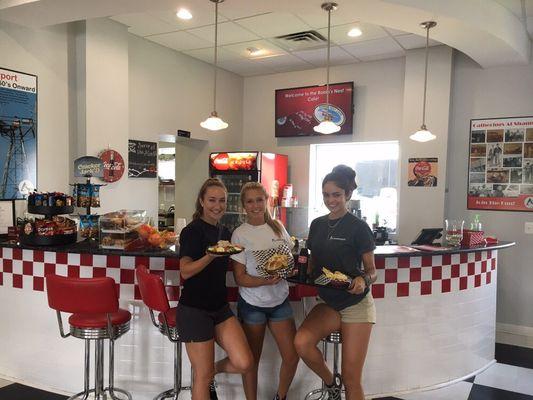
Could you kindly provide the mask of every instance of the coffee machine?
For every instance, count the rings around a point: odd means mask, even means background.
[[[357,217],[361,219],[361,217],[360,200],[349,200],[347,203],[347,205],[348,211]]]

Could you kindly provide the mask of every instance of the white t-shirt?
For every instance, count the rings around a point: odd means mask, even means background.
[[[262,225],[256,226],[245,223],[234,230],[230,243],[242,245],[245,249],[243,252],[231,256],[232,259],[246,266],[246,273],[252,276],[262,276],[256,271],[257,263],[252,251],[265,250],[278,247],[279,241],[285,241],[290,249],[294,246],[285,228],[282,227],[282,235],[280,239],[266,223]],[[284,302],[289,293],[289,288],[286,280],[282,280],[275,285],[268,285],[256,287],[239,287],[239,293],[244,300],[249,304],[260,307],[274,307]]]

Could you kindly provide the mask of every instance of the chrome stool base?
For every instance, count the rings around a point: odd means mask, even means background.
[[[161,393],[154,398],[154,400],[160,400],[167,399],[178,400],[179,394],[184,390],[191,390],[193,389],[189,386],[185,386],[187,387],[181,387],[181,389],[177,391],[174,389],[170,389]]]
[[[333,332],[322,340],[322,345],[324,360],[327,364],[327,344],[329,343],[333,344],[333,376],[338,375],[339,349],[339,345],[342,344],[342,338],[340,332]],[[320,389],[315,389],[309,392],[305,395],[304,400],[325,400],[329,397],[325,382],[322,382],[322,385]],[[319,395],[319,397],[315,396]]]
[[[89,400],[87,399],[94,400],[107,400],[107,398],[114,400],[132,400],[132,397],[130,393],[122,389],[117,388],[113,388],[113,390],[106,388],[98,397],[95,395],[90,396],[91,393],[95,393],[95,389],[91,389],[86,392],[84,391],[76,394],[68,398],[67,400]],[[120,397],[116,396],[115,392],[118,392],[126,397]]]

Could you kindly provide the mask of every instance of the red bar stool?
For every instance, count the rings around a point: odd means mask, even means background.
[[[178,335],[176,323],[176,307],[171,308],[168,299],[163,282],[157,275],[150,274],[144,265],[136,268],[136,275],[142,300],[149,310],[151,319],[154,326],[171,341],[174,345],[174,387],[161,393],[153,399],[156,400],[171,398],[177,400],[180,392],[183,390],[190,390],[191,386],[182,386],[182,345]],[[159,312],[157,322],[154,314],[154,310]]]
[[[69,400],[80,398],[86,400],[90,393],[94,393],[94,400],[106,399],[106,391],[113,400],[121,400],[114,392],[123,394],[127,399],[131,400],[131,394],[125,390],[114,387],[114,341],[130,329],[131,314],[128,310],[119,309],[118,299],[115,282],[112,278],[71,278],[55,275],[46,275],[47,294],[49,306],[56,311],[60,334],[64,338],[71,336],[85,340],[84,377],[84,390],[70,397]],[[89,389],[90,363],[90,340],[95,340],[95,389]],[[104,389],[104,339],[109,339],[109,386]],[[69,318],[70,332],[65,335],[62,320],[61,312],[72,313]]]
[[[338,375],[339,351],[339,345],[342,344],[341,332],[333,332],[322,340],[322,352],[324,356],[324,359],[327,363],[328,355],[328,344],[333,344],[333,372],[334,376]],[[318,296],[318,291],[316,287],[298,284],[295,289],[295,294],[302,302],[304,315],[307,315],[306,298]],[[322,382],[321,388],[315,389],[306,394],[305,400],[314,399],[312,398],[323,399],[327,398],[327,390],[324,382]]]

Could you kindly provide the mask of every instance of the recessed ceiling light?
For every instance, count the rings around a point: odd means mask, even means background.
[[[264,54],[265,52],[264,50],[254,47],[248,47],[246,50],[248,51],[249,55],[254,56],[256,56]]]
[[[178,18],[186,20],[188,20],[192,18],[192,14],[186,9],[185,8],[181,8],[176,14]]]
[[[362,32],[360,28],[355,27],[355,28],[350,29],[349,33],[348,31],[348,36],[353,37],[357,37],[362,35]]]

